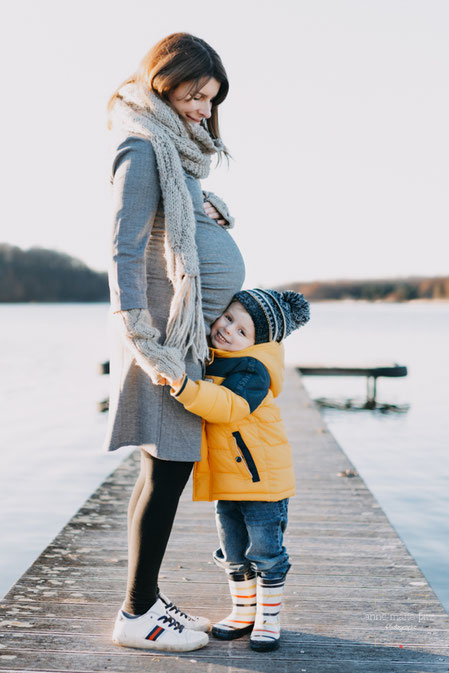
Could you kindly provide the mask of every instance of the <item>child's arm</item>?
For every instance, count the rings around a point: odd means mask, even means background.
[[[172,386],[172,395],[190,412],[200,416],[210,423],[233,423],[241,420],[252,413],[266,397],[270,384],[270,377],[264,365],[255,359],[250,359],[252,361],[243,363],[220,385],[207,381],[200,380],[195,382],[187,377],[187,375],[176,381],[168,381]]]

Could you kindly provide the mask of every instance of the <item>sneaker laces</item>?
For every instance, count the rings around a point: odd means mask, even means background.
[[[170,615],[164,614],[159,617],[157,621],[161,621],[165,624],[167,621],[169,627],[173,627],[173,630],[179,630],[180,634],[184,629],[184,626],[178,621],[173,617]]]
[[[178,608],[177,607],[173,602],[168,602],[170,603],[166,603],[166,607],[167,611],[172,612],[191,621],[194,621],[192,617]]]

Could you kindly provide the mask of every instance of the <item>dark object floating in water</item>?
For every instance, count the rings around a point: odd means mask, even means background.
[[[110,364],[109,360],[98,364],[98,374],[103,375],[110,375]],[[97,403],[97,410],[102,413],[109,411],[109,398],[107,398],[98,402]]]
[[[337,476],[342,477],[352,478],[358,476],[358,473],[355,471],[351,469],[348,468],[343,471],[337,473]]]
[[[106,361],[98,364],[98,373],[101,375],[106,375],[110,373],[110,361]]]
[[[366,367],[349,367],[310,365],[298,366],[297,369],[302,375],[317,376],[365,376],[367,379],[367,398],[364,402],[348,399],[344,401],[325,398],[319,398],[314,401],[319,405],[323,407],[347,410],[375,410],[383,412],[406,412],[409,408],[408,404],[400,405],[385,403],[378,403],[376,399],[377,389],[377,378],[382,377],[403,377],[407,375],[407,367],[395,363],[390,365]]]
[[[109,410],[109,398],[107,398],[99,402],[97,402],[97,410],[100,412],[105,412]]]

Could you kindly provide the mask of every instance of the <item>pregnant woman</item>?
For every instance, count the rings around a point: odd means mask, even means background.
[[[219,135],[218,107],[228,93],[227,76],[218,54],[203,40],[182,32],[165,37],[146,54],[136,73],[121,85],[109,101],[110,127],[115,137],[112,171],[114,221],[110,279],[112,314],[112,334],[110,415],[106,448],[112,451],[124,446],[139,446],[141,453],[141,468],[128,508],[128,581],[125,599],[116,619],[112,641],[123,646],[172,651],[189,651],[206,645],[209,620],[183,613],[158,589],[158,576],[180,497],[196,460],[200,459],[201,419],[185,410],[171,396],[160,371],[175,378],[185,370],[192,379],[202,378],[210,324],[220,315],[244,280],[244,262],[227,229],[234,223],[224,203],[212,192],[202,192],[199,180],[208,176],[212,156],[219,159],[227,153]]]

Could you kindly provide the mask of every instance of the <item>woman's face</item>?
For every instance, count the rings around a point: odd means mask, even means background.
[[[220,88],[220,84],[215,78],[211,78],[201,89],[192,95],[191,91],[193,82],[191,81],[183,82],[169,93],[169,100],[172,106],[179,115],[191,123],[197,124],[211,116],[212,101],[218,93]]]

